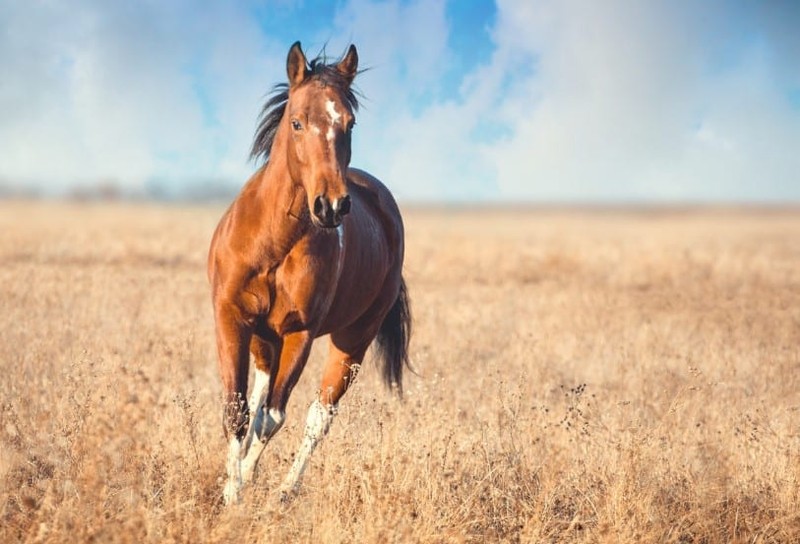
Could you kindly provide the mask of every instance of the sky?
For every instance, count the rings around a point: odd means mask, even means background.
[[[335,59],[353,42],[358,48],[361,72],[354,83],[363,96],[353,140],[352,164],[380,177],[401,201],[460,202],[745,202],[800,203],[800,2],[587,0],[460,0],[214,1],[0,0],[0,192],[30,189],[56,196],[99,184],[116,185],[125,192],[182,195],[222,188],[235,192],[258,166],[247,159],[258,115],[270,87],[286,79],[285,60],[290,44],[299,39],[310,58],[323,51]]]

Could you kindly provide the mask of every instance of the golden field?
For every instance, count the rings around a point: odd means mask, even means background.
[[[302,492],[290,504],[279,503],[277,491],[302,436],[306,408],[316,392],[326,340],[320,339],[290,403],[287,424],[265,450],[256,480],[238,507],[220,505],[225,456],[210,300],[205,274],[205,251],[222,207],[105,203],[79,204],[0,201],[0,483],[0,542],[800,542],[800,212],[795,209],[604,209],[410,209],[405,212],[407,231],[406,273],[415,321],[411,352],[418,375],[406,374],[406,400],[399,402],[383,389],[375,366],[367,364],[311,462]]]

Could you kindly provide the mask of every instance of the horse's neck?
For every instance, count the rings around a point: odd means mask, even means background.
[[[258,188],[258,199],[262,207],[263,221],[261,236],[261,242],[265,244],[265,253],[270,259],[279,261],[283,259],[291,248],[311,226],[309,216],[307,212],[307,197],[302,185],[292,180],[287,169],[278,159],[274,162],[268,163],[261,175]]]

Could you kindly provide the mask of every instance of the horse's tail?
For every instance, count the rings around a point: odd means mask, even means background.
[[[377,336],[377,349],[378,355],[383,361],[383,376],[385,384],[390,388],[395,389],[400,397],[402,397],[402,383],[403,367],[406,366],[413,371],[410,364],[408,351],[412,324],[408,293],[405,281],[401,278],[399,293],[393,305],[384,319]]]

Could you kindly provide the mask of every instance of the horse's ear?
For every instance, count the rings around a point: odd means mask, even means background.
[[[298,40],[290,48],[287,58],[287,72],[289,87],[293,88],[302,83],[307,74],[307,60],[301,48],[301,44]]]
[[[347,52],[343,59],[337,64],[336,68],[347,80],[350,85],[357,74],[358,66],[358,54],[355,45],[351,44],[349,47]]]

